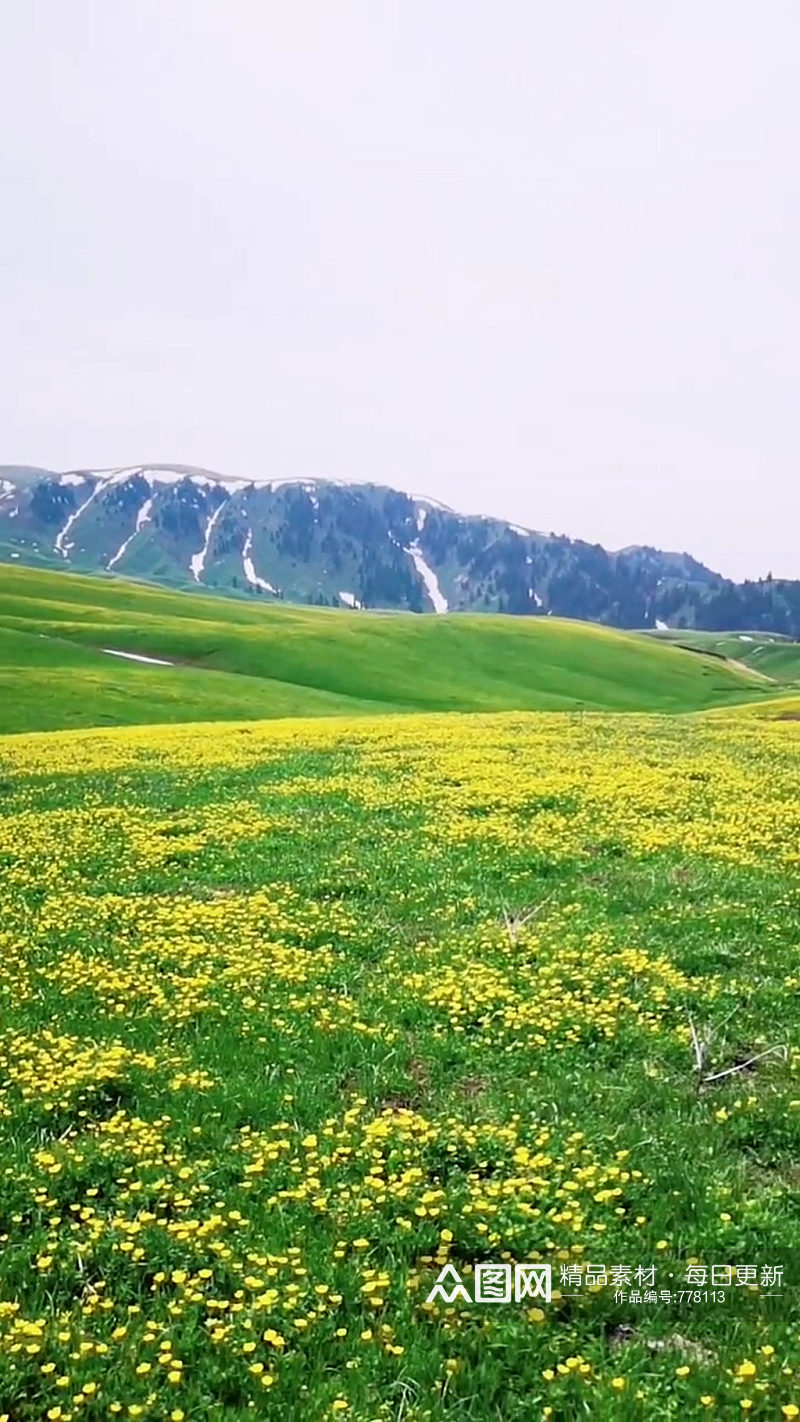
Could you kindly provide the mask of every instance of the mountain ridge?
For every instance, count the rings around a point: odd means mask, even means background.
[[[322,479],[231,477],[192,464],[156,463],[54,472],[21,465],[0,466],[0,560],[122,573],[161,584],[321,605],[408,610],[418,612],[479,611],[572,617],[618,627],[691,628],[714,631],[742,627],[800,637],[800,581],[766,579],[736,584],[689,555],[634,544],[613,552],[579,539],[531,529],[488,515],[465,515],[426,495],[402,493],[385,485]]]

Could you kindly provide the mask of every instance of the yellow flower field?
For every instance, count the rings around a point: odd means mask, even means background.
[[[800,721],[729,713],[694,717],[504,714],[175,726],[8,737],[0,740],[0,1418],[13,1422],[109,1418],[535,1418],[795,1415],[800,1399],[798,1257]],[[476,1303],[477,1268],[549,1264],[553,1297]],[[449,1264],[471,1298],[430,1295]]]

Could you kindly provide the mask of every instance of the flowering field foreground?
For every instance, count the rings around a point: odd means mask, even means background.
[[[800,720],[730,714],[691,718],[555,715],[443,716],[149,728],[0,739],[0,1416],[14,1422],[83,1418],[492,1419],[800,1415],[798,1160],[800,1156],[799,1008]],[[553,1297],[475,1303],[479,1265],[551,1264]],[[452,1302],[428,1296],[445,1265],[464,1285]]]

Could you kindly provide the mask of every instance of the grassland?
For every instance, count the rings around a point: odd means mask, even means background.
[[[220,720],[381,712],[386,709],[380,702],[372,703],[264,677],[182,667],[153,666],[129,662],[64,638],[17,632],[0,627],[0,733],[111,725],[181,722],[188,720]]]
[[[778,634],[740,631],[714,632],[672,629],[667,632],[648,633],[648,636],[663,642],[692,649],[748,667],[755,673],[777,682],[800,685],[800,642]]]
[[[697,716],[561,715],[408,716],[134,728],[5,738],[0,743],[0,1005],[0,1415],[17,1422],[123,1419],[450,1419],[796,1417],[799,1409],[797,1160],[800,1156],[798,1013],[798,702]],[[555,1297],[504,1304],[428,1303],[438,1271],[451,1262],[472,1290],[477,1263],[550,1261]],[[733,1287],[687,1282],[688,1269],[740,1268]]]
[[[775,689],[722,662],[633,634],[558,619],[459,615],[443,617],[337,611],[166,591],[112,577],[93,577],[16,567],[0,567],[0,718],[0,731],[50,730],[70,726],[395,711],[606,710],[684,711],[765,698]],[[108,656],[106,648],[166,660],[171,666],[147,666]]]

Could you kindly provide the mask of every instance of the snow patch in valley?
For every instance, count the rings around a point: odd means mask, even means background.
[[[248,529],[243,549],[243,569],[245,577],[250,585],[278,596],[277,590],[269,582],[259,577],[256,573],[251,555],[252,543],[252,529]]]
[[[437,614],[443,614],[448,612],[448,602],[442,593],[435,573],[426,562],[417,540],[406,550],[413,560],[416,570],[422,579],[431,602]]]
[[[745,634],[740,634],[738,639],[742,642],[746,642],[751,643],[755,640],[752,636]]]
[[[174,666],[173,662],[166,660],[152,657],[142,654],[136,654],[114,649],[102,648],[103,653],[109,655],[141,663],[162,666]]]
[[[203,548],[197,553],[193,554],[190,560],[190,569],[195,580],[199,583],[204,569],[214,528],[222,512],[227,505],[228,499],[222,501],[208,520],[205,533]]]
[[[106,565],[109,570],[118,563],[135,537],[150,519],[153,502],[152,497],[147,499],[139,510],[137,514],[134,532],[123,542],[117,552]]]
[[[346,591],[340,591],[338,595],[341,600],[348,606],[354,609],[361,609],[362,605],[359,600],[355,597],[353,593]]]

